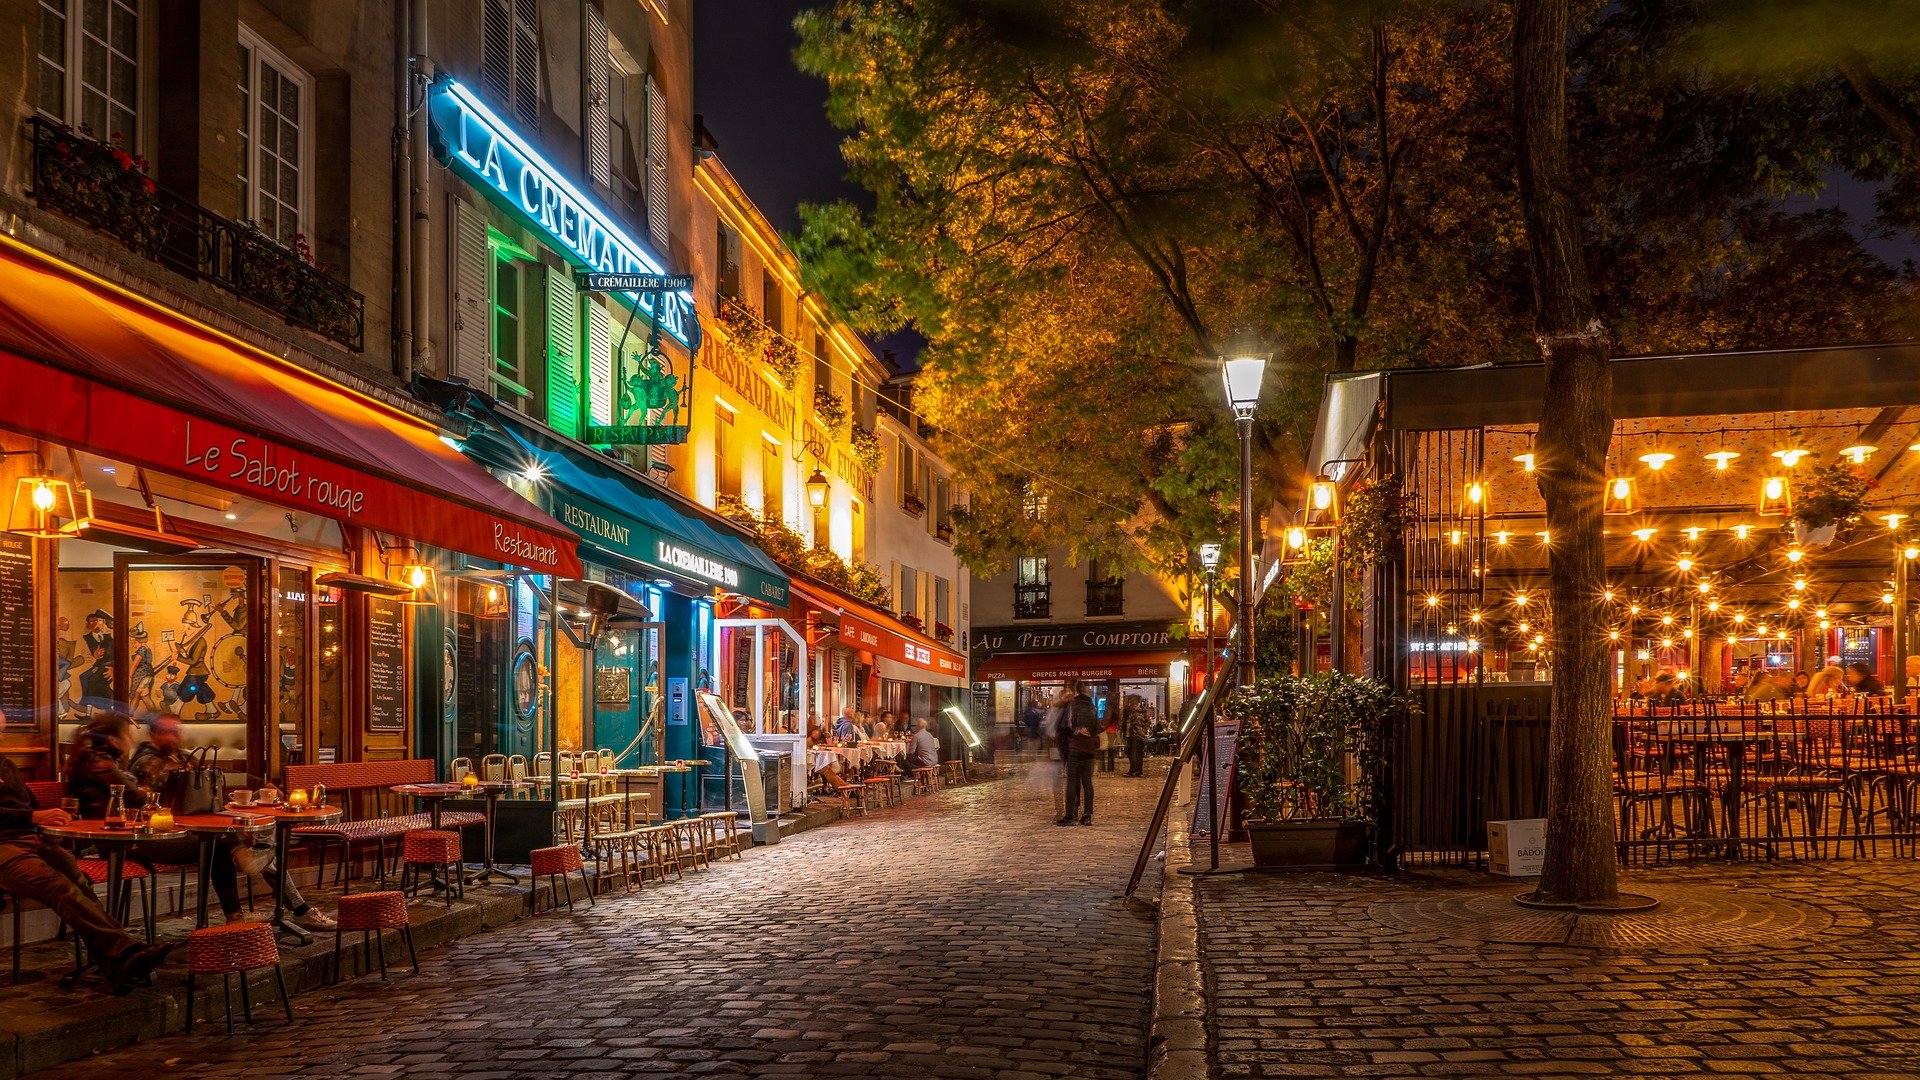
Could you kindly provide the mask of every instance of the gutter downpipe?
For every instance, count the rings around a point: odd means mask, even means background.
[[[411,147],[410,120],[412,92],[410,34],[412,0],[396,11],[394,23],[396,76],[395,118],[392,136],[394,159],[394,209],[393,218],[394,296],[393,301],[394,369],[404,386],[411,386],[414,365],[413,280],[415,269],[409,232],[411,221]]]
[[[431,342],[431,264],[430,163],[426,108],[427,93],[435,74],[433,62],[427,53],[427,0],[408,0],[410,62],[409,97],[418,87],[419,102],[410,108],[408,119],[409,162],[411,173],[411,188],[408,200],[410,210],[412,351],[407,361],[409,380],[415,371],[433,371],[434,357]]]

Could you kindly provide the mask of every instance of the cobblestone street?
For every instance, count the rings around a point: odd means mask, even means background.
[[[1200,883],[1200,910],[1219,1077],[1668,1076],[1697,1074],[1901,1078],[1920,1076],[1920,953],[1920,917],[1912,898],[1918,867],[1908,860],[1678,868],[1624,875],[1621,888],[1661,896],[1661,908],[1623,924],[1572,916],[1529,914],[1509,903],[1525,883],[1465,874],[1387,880],[1367,877],[1236,875]]]
[[[298,998],[292,1029],[256,996],[257,1027],[228,1038],[217,1021],[188,1038],[173,1036],[35,1075],[48,1077],[139,1076],[167,1072],[200,1077],[379,1076],[487,1078],[694,1075],[922,1077],[1135,1077],[1143,1074],[1154,925],[1118,899],[1158,782],[1098,776],[1101,812],[1095,827],[1055,828],[1050,772],[1041,764],[1031,774],[942,791],[895,809],[810,832],[667,886],[529,920],[425,953],[420,977],[361,980]]]

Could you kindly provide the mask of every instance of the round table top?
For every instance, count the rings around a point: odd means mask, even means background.
[[[270,818],[260,817],[255,820],[246,820],[246,814],[213,812],[214,813],[175,815],[175,825],[181,829],[196,833],[222,833],[230,831],[258,832],[270,829],[273,823]]]
[[[390,786],[389,790],[398,793],[428,798],[435,798],[465,794],[469,787],[460,783],[404,783]],[[476,784],[472,786],[476,791],[480,785]]]
[[[1770,741],[1796,741],[1805,737],[1800,732],[1764,731],[1748,731],[1702,732],[1679,732],[1663,734],[1658,737],[1667,741],[1693,743],[1740,743]]]
[[[130,827],[108,828],[103,819],[75,819],[64,825],[39,825],[40,833],[54,838],[85,841],[131,843],[144,840],[153,840],[181,835],[186,831],[178,827],[164,830],[143,830]]]
[[[340,819],[344,814],[343,808],[328,805],[316,808],[310,807],[303,810],[294,810],[281,805],[268,807],[258,806],[241,806],[229,804],[228,812],[254,815],[268,819],[272,822],[300,825],[330,824]]]

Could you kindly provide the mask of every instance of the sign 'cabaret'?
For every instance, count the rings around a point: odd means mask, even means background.
[[[449,159],[467,175],[498,193],[534,225],[597,273],[662,275],[665,270],[565,178],[457,81],[444,80],[435,91],[429,113],[435,137]],[[641,309],[661,321],[662,328],[677,341],[692,348],[688,329],[690,301],[682,292],[647,292],[627,294]]]

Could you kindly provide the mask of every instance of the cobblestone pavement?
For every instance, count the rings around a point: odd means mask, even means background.
[[[487,1078],[670,1075],[926,1077],[1136,1077],[1143,1074],[1154,924],[1118,900],[1158,782],[1099,777],[1100,818],[1094,827],[1057,828],[1047,765],[1026,774],[942,791],[893,809],[807,833],[676,883],[517,923],[424,954],[421,975],[357,981],[297,999],[294,1028],[256,1003],[257,1028],[228,1038],[217,1025],[34,1074],[46,1078],[174,1074],[208,1078],[405,1076]]]
[[[1624,875],[1623,889],[1676,896],[1667,917],[1695,921],[1685,933],[1568,935],[1566,941],[1609,941],[1610,947],[1494,943],[1545,939],[1536,921],[1488,921],[1494,900],[1525,892],[1525,884],[1476,874],[1395,878],[1244,875],[1210,879],[1199,884],[1200,917],[1211,991],[1218,1077],[1419,1077],[1773,1075],[1900,1078],[1920,1077],[1920,862],[1881,862],[1679,867]],[[1449,928],[1441,913],[1465,916]]]

